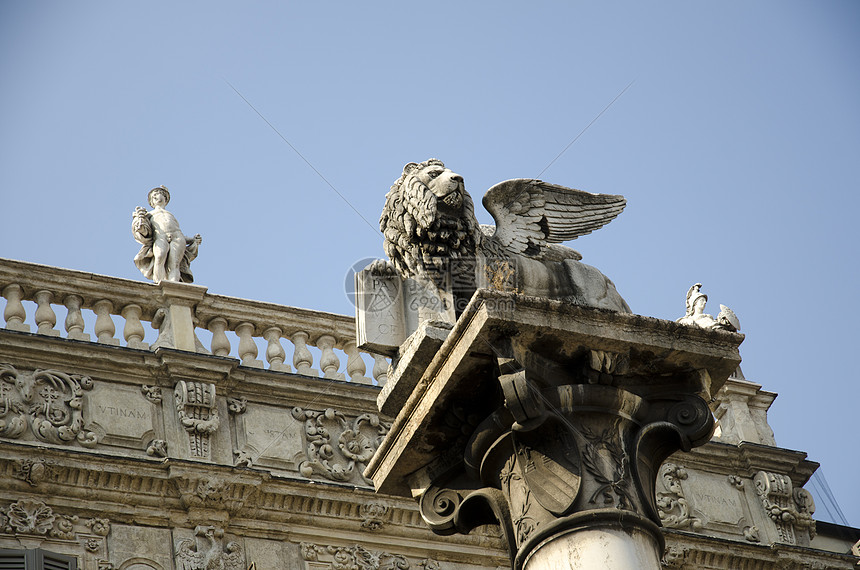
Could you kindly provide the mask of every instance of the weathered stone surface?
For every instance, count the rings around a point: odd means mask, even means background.
[[[424,371],[423,365],[431,360],[449,334],[452,324],[435,321],[423,321],[417,329],[406,341],[400,349],[400,353],[388,376],[388,381],[381,391],[377,400],[379,410],[386,415],[395,416],[406,401],[421,378]]]
[[[239,447],[250,454],[256,464],[286,470],[295,470],[303,451],[302,433],[303,425],[284,410],[273,406],[267,406],[256,404],[247,408],[241,419],[242,426],[239,432]]]

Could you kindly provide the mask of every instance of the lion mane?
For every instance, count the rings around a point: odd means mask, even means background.
[[[405,166],[402,174],[390,188],[380,220],[380,228],[384,236],[384,249],[399,274],[405,279],[417,275],[429,278],[439,285],[450,260],[457,259],[468,261],[474,260],[480,237],[480,228],[474,213],[474,204],[467,192],[463,191],[460,211],[455,215],[439,207],[437,197],[419,176],[427,167],[436,166],[444,168],[444,164],[436,158],[419,163],[410,163]]]

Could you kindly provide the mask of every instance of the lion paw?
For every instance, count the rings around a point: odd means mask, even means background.
[[[376,259],[365,269],[368,269],[372,275],[380,277],[389,277],[397,275],[397,271],[393,264],[389,260],[383,259]]]

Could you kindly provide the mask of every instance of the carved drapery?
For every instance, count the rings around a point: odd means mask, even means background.
[[[789,477],[785,475],[763,471],[759,471],[754,477],[755,488],[765,512],[776,526],[779,541],[788,544],[803,544],[806,540],[798,540],[798,533],[802,532],[807,535],[810,540],[814,538],[816,530],[815,523],[812,517],[815,507],[811,493],[803,488],[794,488]]]
[[[192,457],[209,458],[210,450],[210,435],[218,429],[220,423],[218,411],[214,384],[201,382],[180,380],[175,387],[175,403],[180,423],[189,434],[190,449]]]
[[[337,481],[345,482],[355,480],[368,484],[373,483],[363,476],[363,470],[390,428],[390,424],[381,421],[377,414],[362,414],[351,420],[341,413],[331,408],[321,411],[304,410],[297,407],[292,409],[292,416],[297,420],[304,422],[305,452],[307,459],[300,463],[299,470],[304,477],[311,477],[315,474]]]
[[[300,550],[303,561],[327,564],[331,570],[440,570],[441,567],[438,562],[432,559],[424,559],[413,561],[402,555],[379,551],[372,551],[360,545],[344,546],[318,545],[310,543],[301,543]]]
[[[19,371],[9,364],[0,364],[0,437],[16,439],[22,437],[28,430],[38,439],[44,442],[56,444],[71,444],[76,442],[85,447],[94,447],[98,442],[98,435],[84,428],[84,412],[85,400],[83,392],[93,388],[92,378],[83,375],[67,374],[54,370],[36,370],[32,372]]]

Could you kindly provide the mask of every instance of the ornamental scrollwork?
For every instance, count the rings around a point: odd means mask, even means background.
[[[92,551],[97,550],[103,545],[103,540],[110,532],[110,522],[106,519],[89,519],[80,523],[78,515],[68,515],[56,512],[49,506],[43,502],[31,499],[22,499],[4,508],[0,508],[0,532],[17,535],[32,535],[43,536],[61,540],[76,540],[83,535],[84,545]]]
[[[436,560],[428,559],[412,562],[404,556],[381,551],[372,551],[360,545],[344,546],[324,546],[308,543],[300,543],[300,552],[303,560],[309,562],[328,564],[331,570],[440,570],[440,565]]]
[[[297,407],[292,409],[292,416],[297,420],[305,422],[305,451],[307,459],[299,464],[299,471],[305,478],[317,474],[336,481],[345,482],[357,478],[368,485],[373,483],[363,475],[364,468],[389,430],[390,424],[381,421],[377,415],[368,413],[360,415],[351,421],[343,414],[331,408],[321,411],[304,410]]]
[[[83,391],[92,389],[93,381],[89,376],[67,374],[54,370],[36,370],[30,373],[20,372],[8,364],[0,364],[0,437],[17,439],[27,431],[28,426],[35,437],[44,442],[56,444],[68,444],[76,441],[84,447],[94,447],[98,442],[97,434],[84,428],[83,414],[84,402]]]
[[[785,475],[763,471],[759,471],[754,477],[753,481],[764,511],[776,525],[780,543],[797,544],[796,531],[806,531],[810,540],[815,537],[816,530],[815,522],[812,517],[815,507],[811,493],[803,488],[794,488],[789,477]]]
[[[40,459],[23,459],[15,462],[14,466],[15,470],[13,476],[28,483],[29,485],[34,487],[43,481],[52,477],[56,470],[56,463]]]
[[[184,381],[180,380],[175,387],[175,403],[180,423],[189,434],[190,449],[192,456],[197,457],[208,458],[210,451],[210,435],[219,429],[220,421],[217,406],[215,388],[215,384],[192,381]]]
[[[680,482],[687,479],[688,475],[685,469],[673,463],[665,463],[660,470],[658,480],[662,482],[665,492],[656,492],[656,502],[660,519],[664,527],[681,529],[688,528],[695,530],[701,530],[703,525],[700,519],[691,515],[691,510],[686,499]]]

